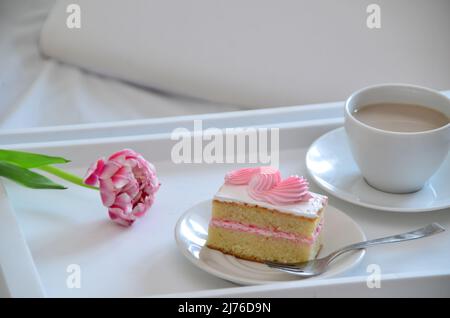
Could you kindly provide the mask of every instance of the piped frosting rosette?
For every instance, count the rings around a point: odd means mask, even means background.
[[[307,202],[312,196],[309,190],[309,184],[305,178],[294,175],[282,180],[279,170],[273,167],[267,166],[262,167],[250,168],[245,168],[232,171],[226,174],[225,179],[225,184],[234,185],[248,185],[247,190],[249,196],[258,201],[263,201],[275,205],[288,205],[300,202]]]

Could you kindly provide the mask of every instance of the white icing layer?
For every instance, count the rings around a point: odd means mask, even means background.
[[[247,185],[230,185],[224,184],[219,190],[214,197],[215,200],[225,202],[246,203],[250,205],[258,206],[279,211],[280,212],[288,213],[309,218],[315,218],[318,216],[318,212],[327,204],[327,197],[316,193],[311,192],[312,198],[306,202],[300,202],[290,205],[281,205],[277,206],[261,201],[257,201],[250,197],[247,192]]]

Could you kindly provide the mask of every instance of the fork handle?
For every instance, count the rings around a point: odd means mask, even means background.
[[[429,236],[445,231],[444,227],[437,223],[432,223],[422,228],[412,231],[404,233],[386,237],[365,241],[349,245],[338,250],[327,256],[329,262],[331,261],[340,255],[349,251],[361,249],[372,246],[382,244],[392,243],[405,241],[417,239]]]

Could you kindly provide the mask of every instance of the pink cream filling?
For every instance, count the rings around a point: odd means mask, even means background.
[[[314,244],[318,236],[321,231],[323,224],[323,218],[319,223],[314,232],[310,237],[303,235],[265,228],[258,227],[254,225],[248,225],[240,223],[239,222],[213,218],[210,223],[210,226],[254,234],[277,238],[290,240],[300,244],[307,244],[309,245]]]

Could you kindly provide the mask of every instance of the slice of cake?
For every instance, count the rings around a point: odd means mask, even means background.
[[[292,176],[282,180],[279,171],[272,167],[258,167],[232,171],[225,176],[225,183],[216,194],[212,203],[212,218],[209,225],[207,247],[244,259],[261,262],[268,261],[284,263],[292,263],[305,261],[315,258],[321,246],[321,236],[323,225],[324,208],[327,204],[327,197],[322,195],[309,192],[307,180],[297,176]]]

